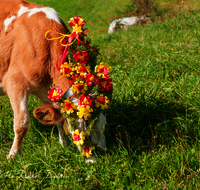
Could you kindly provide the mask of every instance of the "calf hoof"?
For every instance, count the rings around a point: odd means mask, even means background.
[[[85,160],[85,163],[94,163],[98,162],[98,158],[97,160],[96,156],[91,156]]]
[[[9,156],[8,154],[7,159],[14,159],[17,155],[21,156],[21,149],[17,149],[13,151],[10,151]]]

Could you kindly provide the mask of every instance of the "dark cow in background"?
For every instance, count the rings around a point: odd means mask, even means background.
[[[0,78],[0,95],[8,94],[14,113],[14,128],[15,136],[13,144],[9,154],[7,158],[14,158],[16,154],[21,154],[21,147],[23,138],[30,128],[30,119],[28,111],[28,98],[30,94],[34,94],[41,100],[43,104],[51,104],[51,101],[46,97],[50,86],[60,77],[60,73],[56,70],[56,63],[60,50],[60,44],[59,40],[50,41],[45,38],[45,33],[49,30],[57,30],[64,34],[70,33],[69,31],[54,9],[37,5],[33,3],[29,3],[22,0],[1,0],[0,3]],[[61,144],[67,144],[67,136],[63,129],[63,122],[64,120],[58,110],[52,106],[48,105],[50,109],[57,113],[57,117],[53,119],[58,123],[59,137]],[[72,86],[69,79],[64,77],[56,83],[64,92]],[[83,123],[80,120],[78,128],[83,131]],[[105,117],[101,115],[101,120],[100,125],[105,122]],[[56,33],[51,33],[50,39],[56,37]],[[91,158],[92,161],[97,158]]]

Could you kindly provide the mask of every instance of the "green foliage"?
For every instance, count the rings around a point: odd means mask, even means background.
[[[95,35],[91,43],[98,46],[104,61],[113,67],[112,75],[114,87],[112,106],[106,111],[107,123],[105,132],[107,144],[107,152],[103,155],[98,153],[99,164],[85,164],[84,159],[73,143],[68,147],[61,147],[58,141],[57,126],[46,126],[41,124],[33,117],[32,112],[34,108],[40,105],[36,97],[31,96],[29,100],[29,110],[31,117],[31,127],[23,142],[22,157],[18,157],[14,160],[6,160],[14,137],[13,128],[13,113],[7,97],[0,97],[0,189],[137,189],[200,189],[200,154],[200,101],[200,75],[199,64],[200,56],[199,37],[200,15],[198,11],[182,12],[179,17],[162,22],[157,22],[143,26],[134,27],[124,31],[120,31],[110,35]]]

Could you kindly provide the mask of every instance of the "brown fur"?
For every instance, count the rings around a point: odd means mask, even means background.
[[[28,13],[24,13],[20,17],[16,17],[9,26],[7,30],[4,29],[4,20],[13,16],[17,16],[21,4],[30,9],[36,7],[40,8],[43,7],[32,3],[28,3],[22,0],[1,0],[0,3],[0,83],[2,83],[4,93],[8,95],[14,112],[14,123],[15,139],[8,158],[12,157],[11,153],[15,152],[16,154],[20,152],[21,143],[24,136],[27,132],[30,124],[28,112],[28,98],[29,94],[33,94],[40,98],[43,103],[51,103],[47,98],[47,94],[49,87],[53,85],[53,82],[60,78],[60,74],[56,68],[56,62],[60,52],[60,44],[59,40],[48,41],[45,37],[45,33],[49,30],[58,30],[65,34],[70,32],[62,21],[62,25],[55,21],[47,18],[45,13],[40,12],[28,17]],[[69,79],[64,78],[59,81],[56,84],[65,91],[71,86]],[[50,34],[49,38],[58,36],[56,32]],[[1,85],[0,87],[0,93],[1,91]],[[24,106],[22,110],[22,105]]]
[[[34,116],[44,124],[48,125],[52,125],[56,123],[61,121],[63,119],[62,115],[59,110],[60,109],[58,109],[51,105],[44,105],[42,106],[41,106],[35,109],[33,113],[34,113]]]

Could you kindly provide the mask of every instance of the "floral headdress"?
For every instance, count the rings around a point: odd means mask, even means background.
[[[91,141],[89,136],[94,127],[99,114],[103,110],[109,107],[112,93],[112,80],[110,77],[111,67],[106,63],[100,61],[97,65],[96,62],[97,53],[101,55],[95,48],[89,45],[90,41],[85,39],[88,29],[83,29],[85,22],[81,17],[72,17],[68,23],[72,28],[71,34],[60,34],[61,45],[65,47],[64,51],[58,58],[62,57],[60,64],[59,66],[57,60],[57,68],[62,75],[62,77],[70,78],[70,81],[72,85],[70,95],[75,93],[79,101],[77,106],[71,101],[64,96],[63,97],[64,92],[58,87],[52,87],[48,93],[48,97],[51,101],[55,101],[59,103],[61,108],[61,111],[65,117],[67,117],[70,122],[71,129],[73,142],[78,146],[82,145],[82,154],[88,158],[92,154],[92,150],[94,150],[95,146]],[[79,130],[74,128],[77,123],[77,117],[82,118],[89,123],[85,132],[79,132]],[[96,95],[95,99],[92,97],[94,96],[90,95],[95,93]],[[66,58],[68,58],[69,62],[65,62]],[[65,44],[63,44],[64,38],[65,40]],[[46,37],[49,41],[53,39],[49,39]],[[52,31],[48,31],[45,35],[45,37],[48,32]]]

